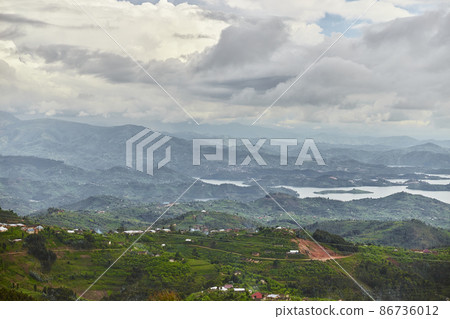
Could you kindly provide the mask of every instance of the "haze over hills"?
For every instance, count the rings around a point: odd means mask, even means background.
[[[20,120],[7,113],[3,113],[0,125],[0,206],[13,209],[23,215],[53,206],[60,207],[83,200],[91,196],[114,196],[122,199],[145,203],[170,201],[175,198],[194,181],[193,177],[239,180],[246,182],[251,187],[240,187],[233,185],[212,185],[198,181],[181,201],[191,201],[197,199],[233,199],[247,202],[264,196],[264,192],[251,181],[254,177],[265,187],[284,185],[300,187],[327,187],[388,186],[395,185],[385,179],[402,178],[416,179],[425,177],[416,172],[444,170],[450,166],[450,150],[430,142],[426,143],[406,137],[378,138],[367,138],[364,145],[317,143],[327,166],[319,166],[314,162],[305,162],[301,167],[293,165],[302,146],[302,139],[297,146],[289,148],[288,166],[280,166],[279,147],[265,143],[259,152],[268,165],[259,166],[253,159],[248,165],[239,165],[249,153],[238,138],[236,166],[227,165],[228,151],[226,140],[224,148],[224,161],[207,161],[203,158],[200,166],[192,165],[192,141],[187,140],[189,134],[178,134],[185,138],[173,137],[170,141],[172,155],[170,163],[151,176],[125,167],[125,141],[142,130],[142,126],[130,125],[108,127],[51,119]],[[215,132],[214,126],[208,126],[208,137],[217,132],[225,134],[227,130],[236,136],[244,132],[244,127],[237,124],[221,125]],[[213,154],[216,150],[211,147],[203,147],[202,154]],[[280,136],[284,131],[268,130],[264,136],[271,134]],[[252,128],[254,135],[264,132],[264,128]],[[279,189],[283,192],[294,195],[293,190]],[[389,167],[388,165],[407,165],[413,167]],[[157,153],[156,158],[162,158],[162,154]],[[400,143],[404,146],[395,149]],[[425,189],[431,186],[421,185]]]

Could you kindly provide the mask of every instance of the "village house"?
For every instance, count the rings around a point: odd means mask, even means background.
[[[254,300],[262,300],[263,298],[263,294],[259,292],[256,292],[252,294],[251,297]]]
[[[142,230],[127,230],[123,232],[123,233],[132,235],[144,233],[143,232]]]

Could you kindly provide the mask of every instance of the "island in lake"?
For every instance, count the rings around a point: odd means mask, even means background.
[[[373,193],[373,192],[357,189],[354,188],[350,190],[326,190],[315,192],[313,193],[316,194],[324,195],[329,194],[368,194]]]

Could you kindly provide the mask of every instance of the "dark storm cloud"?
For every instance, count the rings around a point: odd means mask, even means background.
[[[111,53],[103,52],[90,51],[86,49],[65,45],[49,45],[38,47],[35,52],[40,56],[44,58],[47,64],[58,62],[62,63],[65,68],[75,70],[81,74],[89,74],[102,77],[112,82],[123,83],[137,81],[138,77],[137,72],[138,70],[136,64],[128,58]]]
[[[243,21],[237,25],[233,25],[223,30],[219,42],[210,50],[205,53],[198,67],[201,70],[231,66],[234,67],[248,63],[264,60],[270,57],[287,39],[288,34],[284,23],[279,19],[274,18],[269,20]]]

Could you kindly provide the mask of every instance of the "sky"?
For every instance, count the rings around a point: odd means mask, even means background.
[[[191,122],[210,125],[238,122],[248,126],[252,124],[291,129],[308,127],[315,130],[337,130],[348,134],[401,135],[429,138],[448,139],[450,131],[450,6],[447,0],[324,0],[251,0],[133,1],[99,0],[3,0],[0,4],[0,111],[10,112],[20,117],[55,117],[91,122],[148,124],[158,122],[173,124]]]

